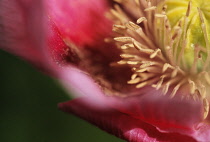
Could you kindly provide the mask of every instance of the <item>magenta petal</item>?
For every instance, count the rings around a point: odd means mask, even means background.
[[[187,142],[196,142],[193,138],[175,133],[162,133],[158,131],[155,127],[144,122],[138,119],[136,119],[118,111],[112,109],[112,108],[105,106],[101,107],[92,103],[88,103],[93,101],[88,101],[87,98],[80,98],[82,99],[78,99],[64,103],[59,104],[59,108],[64,111],[70,113],[72,113],[80,117],[106,131],[118,137],[126,140],[130,142],[152,142],[150,141],[159,142],[182,142],[180,141]]]
[[[72,41],[73,42],[79,46],[82,46],[87,45],[92,46],[100,40],[104,38],[109,36],[106,34],[111,32],[111,22],[105,18],[105,14],[108,10],[108,6],[105,0],[67,0],[69,1],[63,0],[50,0],[48,3],[49,9],[48,13],[52,21],[55,23],[59,30],[63,38],[63,39]]]
[[[0,48],[1,48],[14,54],[22,57],[34,63],[39,66],[44,61],[43,56],[41,51],[43,46],[43,41],[44,37],[43,28],[43,13],[44,15],[43,8],[43,1],[41,0],[1,0],[0,3],[0,34]]]
[[[46,1],[38,0],[2,0],[0,3],[0,47],[1,48],[11,53],[21,57],[30,62],[37,67],[38,67],[43,71],[55,75],[56,71],[61,70],[56,64],[60,64],[64,61],[71,57],[70,52],[67,52],[69,48],[64,42],[57,28],[54,23],[52,23],[46,14]]]
[[[137,96],[130,97],[124,98],[114,102],[110,103],[112,107],[124,113],[126,113],[132,116],[133,117],[143,120],[164,130],[183,133],[183,132],[192,133],[195,125],[199,124],[202,120],[203,112],[202,102],[200,101],[196,101],[184,99],[182,101],[180,97],[175,97],[172,99],[168,97],[170,96],[163,96],[161,91],[159,91],[151,87],[147,87],[149,88],[144,88],[140,90],[141,94]],[[178,92],[177,95],[180,95],[181,92]]]
[[[77,58],[71,51],[71,47],[67,46],[63,39],[62,38],[60,31],[59,32],[58,28],[53,21],[52,22],[50,18],[48,21],[48,34],[47,32],[48,45],[49,49],[48,47],[49,52],[48,56],[52,59],[52,61],[56,63],[56,64],[63,65],[67,64],[69,62],[76,62]]]
[[[123,98],[115,97],[107,97],[102,91],[99,87],[98,84],[93,81],[90,77],[79,70],[71,67],[72,68],[66,68],[60,73],[60,77],[64,86],[71,91],[73,90],[77,95],[86,96],[90,98],[94,99],[93,103],[97,102],[99,106],[103,104],[104,105],[109,106],[116,110],[129,115],[135,118],[140,119],[151,124],[160,128],[166,131],[170,131],[175,132],[192,134],[194,130],[193,127],[201,121],[202,121],[202,104],[198,101],[186,100],[182,100],[176,97],[171,99],[167,96],[163,96],[161,92],[155,89],[150,87],[139,90],[139,95],[137,96]]]

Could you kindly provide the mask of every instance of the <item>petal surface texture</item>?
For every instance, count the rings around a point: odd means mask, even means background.
[[[72,113],[88,121],[102,129],[121,138],[126,140],[130,142],[152,142],[150,141],[157,142],[177,142],[181,141],[192,142],[196,142],[193,138],[175,133],[162,133],[158,131],[155,127],[140,120],[131,117],[125,114],[107,107],[106,109],[103,107],[99,107],[89,103],[87,98],[81,98],[83,99],[78,99],[64,103],[59,104],[59,108],[66,112]]]
[[[106,35],[106,33],[110,33],[111,29],[111,22],[104,17],[105,12],[107,12],[108,8],[109,8],[106,2],[107,1],[101,0],[98,1],[94,0],[80,0],[76,1],[72,0],[67,0],[69,1],[63,0],[58,1],[56,0],[51,0],[49,4],[49,15],[52,20],[57,26],[61,34],[64,39],[73,41],[76,44],[81,46],[90,45],[95,45],[96,42],[102,38],[100,37]]]
[[[2,0],[0,3],[0,34],[0,47],[9,52],[22,57],[27,60],[37,65],[42,63],[44,61],[42,53],[43,43],[44,43],[43,22],[43,16],[44,12],[43,7],[43,2],[40,0],[12,0],[8,1],[6,0]]]

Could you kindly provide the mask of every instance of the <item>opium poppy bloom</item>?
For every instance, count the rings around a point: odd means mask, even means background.
[[[209,19],[209,7],[210,1],[185,0],[181,1],[169,0],[117,0],[113,1],[99,0],[51,0],[47,1],[35,0],[2,0],[0,3],[1,29],[1,48],[22,57],[35,65],[47,73],[59,79],[64,86],[70,91],[74,92],[75,96],[80,96],[77,99],[64,103],[59,104],[59,108],[64,111],[74,114],[84,119],[106,131],[128,141],[135,142],[148,141],[210,141],[209,123],[209,117],[208,113],[209,107],[209,87],[210,81],[209,70],[210,66]]]

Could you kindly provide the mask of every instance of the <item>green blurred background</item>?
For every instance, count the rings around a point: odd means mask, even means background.
[[[70,99],[66,93],[62,89],[56,81],[46,76],[39,72],[30,65],[16,57],[13,56],[3,51],[0,51],[0,115],[0,142],[88,142],[123,142],[123,141],[102,131],[86,122],[72,115],[69,115],[58,110],[56,105],[60,102],[66,101]]]

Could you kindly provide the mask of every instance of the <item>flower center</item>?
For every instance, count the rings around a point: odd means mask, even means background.
[[[209,60],[207,50],[209,50],[209,42],[210,36],[208,32],[210,27],[210,20],[209,22],[208,18],[210,15],[208,12],[209,9],[210,11],[210,7],[208,8],[210,1],[203,1],[205,0],[197,1],[196,0],[192,1],[187,0],[183,1],[168,0],[158,6],[160,7],[164,4],[167,6],[166,13],[168,19],[172,28],[172,30],[176,30],[177,26],[181,26],[182,33],[181,38],[179,42],[177,50],[178,50],[179,54],[176,55],[177,61],[182,68],[187,71],[191,71],[189,70],[193,67],[194,73],[200,72],[205,70],[209,70]]]
[[[198,0],[185,0],[181,1],[173,0],[167,0],[163,1],[157,0],[114,0],[120,4],[115,5],[111,12],[110,18],[112,18],[115,22],[113,29],[117,34],[115,38],[116,44],[122,51],[121,55],[122,59],[118,64],[128,66],[132,68],[133,74],[127,84],[135,84],[138,89],[149,85],[156,88],[157,90],[161,89],[164,95],[168,94],[171,99],[177,94],[177,91],[184,91],[185,95],[179,96],[182,99],[189,99],[202,101],[204,108],[204,119],[207,117],[209,108],[208,97],[206,92],[210,91],[208,86],[210,85],[210,71],[209,73],[210,65],[210,20],[207,19],[210,17],[209,9],[210,1],[206,0],[196,1]]]

